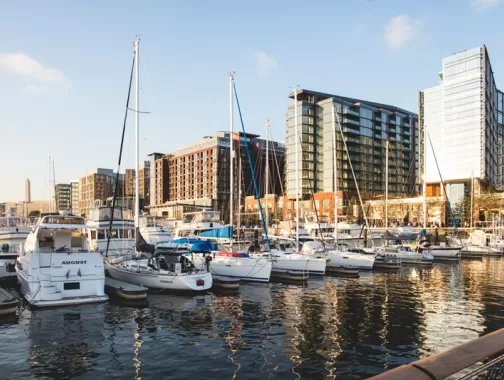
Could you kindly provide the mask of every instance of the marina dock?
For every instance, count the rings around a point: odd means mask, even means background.
[[[131,284],[121,281],[107,277],[105,280],[105,289],[106,293],[110,296],[116,297],[126,301],[135,302],[133,301],[143,302],[147,300],[147,288],[140,286]]]

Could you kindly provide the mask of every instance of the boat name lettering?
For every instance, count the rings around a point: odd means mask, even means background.
[[[60,264],[64,265],[75,264],[85,264],[88,262],[86,261],[64,261]]]
[[[161,283],[170,283],[170,284],[174,282],[172,281],[164,280],[160,280]]]

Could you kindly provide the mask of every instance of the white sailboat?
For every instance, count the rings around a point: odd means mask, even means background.
[[[139,176],[136,174],[135,193],[135,209],[136,247],[138,251],[133,258],[126,257],[108,261],[108,271],[112,278],[133,284],[161,290],[174,291],[204,292],[212,287],[212,275],[203,269],[197,269],[183,257],[181,252],[164,252],[145,242],[139,231],[140,206],[139,201]],[[139,172],[139,68],[139,39],[134,43],[135,59],[135,69],[136,75],[135,82],[136,98],[135,104],[136,154],[136,173]]]
[[[24,297],[31,305],[39,307],[48,307],[108,301],[108,298],[104,292],[105,276],[103,259],[100,252],[88,250],[85,228],[84,219],[78,216],[53,214],[41,217],[27,238],[24,246],[24,250],[18,258],[16,263],[17,275],[21,288],[21,292]]]
[[[332,116],[333,126],[332,130],[333,148],[333,157],[334,193],[334,214],[335,222],[334,239],[336,244],[335,248],[327,251],[327,256],[329,260],[327,264],[328,268],[351,268],[356,269],[371,270],[374,264],[375,259],[374,255],[371,255],[353,251],[349,251],[347,245],[338,245],[338,192],[338,179],[337,162],[336,127],[336,117],[338,117],[333,101],[332,106]]]
[[[271,247],[263,246],[263,251],[270,247],[269,252],[262,252],[263,257],[267,255],[273,260],[273,273],[278,276],[282,276],[286,274],[297,274],[320,275],[324,275],[326,270],[327,261],[325,258],[299,253],[292,253],[279,249],[271,249]],[[294,92],[294,106],[296,150],[296,217],[295,233],[296,242],[295,247],[297,251],[300,245],[299,206],[299,150],[298,121],[298,113],[297,90],[295,87]]]

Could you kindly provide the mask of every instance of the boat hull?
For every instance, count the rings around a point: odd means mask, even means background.
[[[460,258],[460,248],[440,247],[430,247],[430,251],[436,261],[440,261],[459,260]]]
[[[327,268],[349,268],[365,270],[372,270],[375,260],[374,256],[350,252],[340,251],[333,252],[329,251],[328,254],[329,261],[327,263]]]
[[[269,282],[272,269],[272,262],[265,258],[237,257],[223,257],[215,256],[209,264],[210,273],[214,275],[238,279],[242,281],[253,282]],[[186,257],[193,262],[196,267],[200,268],[205,265],[204,258],[199,255],[187,255]]]
[[[168,291],[193,292],[204,292],[211,288],[213,281],[210,273],[182,274],[169,275],[167,274],[155,274],[135,272],[121,268],[117,265],[112,265],[108,264],[108,272],[112,278],[129,283],[146,287],[152,289],[156,289]],[[197,280],[202,280],[205,282],[202,286],[197,284]]]
[[[20,284],[21,294],[33,307],[50,307],[101,302],[108,301],[108,296],[104,293],[105,279],[103,261],[99,252],[75,253],[35,253],[30,256],[20,257],[16,263],[17,277]],[[41,262],[47,265],[40,266]]]
[[[310,275],[324,275],[326,270],[327,262],[325,259],[307,257],[308,255],[293,254],[283,255],[278,255],[273,253],[272,256],[273,263],[272,272],[290,272],[307,273]]]

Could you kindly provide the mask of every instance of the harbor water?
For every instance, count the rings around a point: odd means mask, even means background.
[[[149,293],[147,307],[139,308],[112,303],[32,311],[23,304],[16,319],[0,321],[0,378],[33,379],[105,379],[109,378],[132,379],[332,379],[361,379],[457,345],[484,334],[504,327],[504,259],[490,258],[479,261],[465,261],[455,264],[434,264],[433,268],[402,268],[398,273],[362,272],[359,278],[328,277],[310,280],[305,286],[278,283],[241,285],[239,293],[234,295],[210,294],[195,296],[179,296]]]

